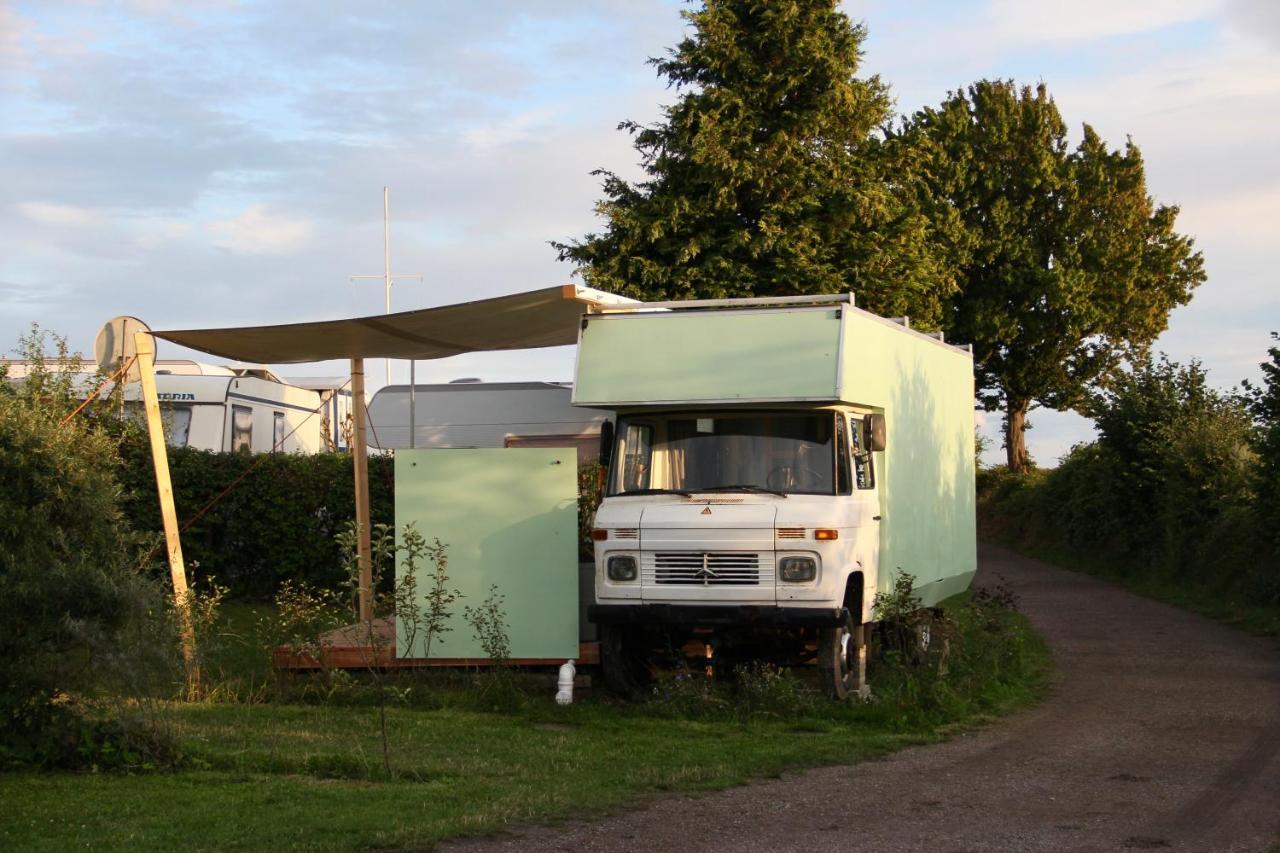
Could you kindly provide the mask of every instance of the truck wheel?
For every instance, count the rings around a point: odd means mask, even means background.
[[[853,617],[845,608],[842,622],[838,627],[820,629],[818,647],[818,664],[821,683],[829,696],[837,701],[844,701],[858,689],[857,678],[857,651],[855,643]]]
[[[643,641],[643,630],[632,626],[612,625],[599,625],[599,635],[601,666],[606,686],[613,692],[626,698],[637,699],[643,696],[650,679]]]

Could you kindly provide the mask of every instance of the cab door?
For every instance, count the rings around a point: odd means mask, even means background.
[[[863,622],[871,620],[870,604],[878,587],[879,556],[881,535],[880,527],[882,515],[880,473],[877,469],[875,454],[871,451],[870,430],[865,414],[851,413],[844,417],[847,429],[850,458],[852,503],[856,527],[853,558],[863,571],[864,585]]]

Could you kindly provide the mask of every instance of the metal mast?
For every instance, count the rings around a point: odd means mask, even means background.
[[[420,274],[407,274],[393,275],[391,271],[389,240],[389,190],[384,185],[384,273],[380,275],[353,275],[349,278],[353,280],[381,279],[384,285],[385,314],[391,314],[391,290],[393,282],[398,279],[414,279],[423,280],[424,276]],[[386,359],[386,384],[390,385],[390,359]]]

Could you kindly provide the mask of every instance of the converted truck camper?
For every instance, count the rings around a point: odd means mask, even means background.
[[[876,594],[891,590],[896,573],[910,573],[926,608],[968,587],[976,568],[973,362],[971,351],[854,307],[852,295],[637,304],[583,317],[573,403],[616,412],[616,431],[604,444],[608,470],[604,496],[594,519],[595,599],[588,616],[599,627],[605,680],[616,689],[635,690],[643,680],[654,643],[677,649],[694,639],[729,657],[737,648],[747,655],[816,663],[827,692],[838,698],[865,693],[865,646]]]

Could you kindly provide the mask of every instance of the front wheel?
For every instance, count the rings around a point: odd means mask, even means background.
[[[818,667],[823,688],[831,698],[840,701],[847,700],[850,695],[861,693],[864,687],[864,652],[856,633],[862,628],[854,625],[852,614],[845,608],[841,624],[835,627],[820,629],[818,644]]]
[[[600,625],[599,629],[600,661],[605,684],[612,692],[630,699],[636,699],[642,696],[650,678],[642,629],[634,626],[614,625]]]

